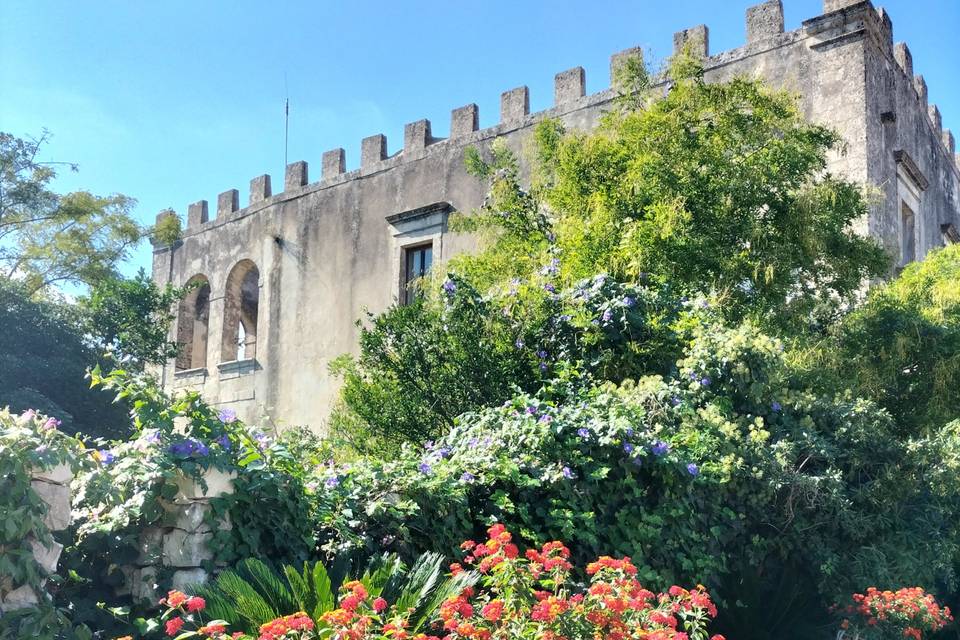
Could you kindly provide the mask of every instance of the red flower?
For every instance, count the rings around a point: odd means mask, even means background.
[[[168,593],[168,595],[166,599],[166,603],[170,608],[174,608],[178,607],[186,601],[188,597],[182,592],[173,590]]]
[[[204,626],[199,629],[198,628],[198,632],[203,635],[213,636],[217,634],[221,634],[225,632],[225,625],[221,624],[212,624],[210,625]]]
[[[499,621],[502,615],[504,606],[502,601],[494,600],[484,606],[482,610],[482,616],[487,620],[493,622]]]
[[[379,613],[383,611],[387,608],[388,604],[386,600],[381,597],[377,597],[373,602],[373,608],[375,612]]]
[[[196,596],[192,596],[186,601],[187,611],[192,612],[202,611],[205,607],[205,601],[202,597]]]
[[[184,624],[184,620],[178,616],[172,618],[167,621],[165,626],[166,632],[168,636],[173,636],[177,634]]]

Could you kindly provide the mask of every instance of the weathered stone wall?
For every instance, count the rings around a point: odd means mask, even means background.
[[[212,517],[210,501],[214,498],[232,493],[235,474],[212,469],[203,475],[206,488],[192,478],[182,477],[178,480],[179,492],[172,500],[160,500],[165,514],[159,526],[147,527],[140,532],[138,557],[136,563],[122,568],[125,580],[119,595],[129,594],[136,601],[156,603],[162,594],[158,585],[168,574],[171,588],[183,590],[190,585],[205,582],[208,576],[207,568],[214,556],[209,546],[216,530],[230,529],[230,519],[217,520]]]
[[[65,530],[71,524],[71,493],[70,484],[73,474],[69,466],[64,463],[50,469],[36,470],[32,473],[31,488],[44,502],[47,508],[44,523],[51,533]],[[0,613],[35,605],[40,601],[38,595],[30,585],[24,585],[10,591],[11,583],[3,584],[4,578],[0,583]],[[32,549],[34,558],[43,570],[49,573],[55,573],[63,545],[53,540],[49,545],[45,545],[32,536],[28,541]]]
[[[237,190],[220,194],[212,219],[205,201],[189,206],[185,236],[174,247],[155,247],[153,278],[180,285],[198,274],[208,278],[211,289],[205,368],[176,372],[172,363],[159,372],[167,389],[197,388],[212,402],[233,406],[247,420],[264,411],[286,424],[307,424],[322,430],[337,388],[327,369],[330,360],[357,347],[355,321],[367,310],[379,312],[399,298],[403,248],[432,241],[435,264],[475,246],[475,238],[447,232],[447,215],[452,211],[468,211],[482,204],[485,185],[465,172],[463,156],[467,146],[487,147],[497,137],[521,152],[535,122],[557,116],[571,128],[591,128],[614,96],[611,90],[585,96],[584,70],[577,68],[556,75],[553,108],[531,115],[526,86],[503,92],[498,125],[479,131],[475,104],[452,110],[449,138],[434,137],[429,120],[406,125],[402,150],[389,155],[386,137],[378,134],[363,140],[359,169],[347,172],[343,148],[323,153],[321,180],[311,183],[305,161],[288,166],[282,192],[273,194],[268,175],[251,180],[248,206],[240,210]],[[858,231],[874,235],[898,256],[904,237],[900,210],[905,188],[917,191],[914,254],[919,258],[960,227],[960,178],[949,133],[940,131],[938,110],[928,109],[925,84],[913,74],[906,48],[894,47],[890,17],[867,1],[826,0],[824,14],[805,21],[800,29],[784,33],[781,1],[771,0],[748,10],[746,45],[710,56],[708,29],[702,25],[676,33],[675,47],[690,42],[704,58],[708,80],[720,80],[739,75],[758,77],[797,93],[807,117],[836,129],[847,142],[844,151],[831,158],[829,170],[875,186],[880,195]],[[224,362],[222,355],[228,274],[241,259],[253,261],[260,273],[255,359]],[[612,57],[613,65],[632,49]]]

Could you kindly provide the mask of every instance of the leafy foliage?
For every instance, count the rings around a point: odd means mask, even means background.
[[[0,577],[0,602],[9,593],[26,585],[40,598],[37,606],[16,612],[0,615],[0,638],[36,637],[46,640],[56,638],[90,638],[89,630],[74,626],[62,611],[57,608],[44,584],[51,578],[34,557],[34,544],[49,547],[54,543],[54,538],[45,521],[47,505],[31,484],[34,473],[65,465],[75,473],[84,466],[86,455],[81,442],[57,430],[57,420],[31,411],[18,415],[11,414],[8,409],[0,409],[0,524]]]
[[[809,625],[830,625],[823,611],[833,598],[865,584],[954,584],[952,560],[957,556],[957,475],[960,459],[959,422],[930,435],[902,439],[889,415],[868,401],[813,394],[786,364],[780,343],[748,325],[726,329],[707,309],[693,332],[693,343],[670,375],[583,388],[557,401],[522,394],[503,406],[463,415],[448,436],[422,449],[407,447],[396,460],[364,462],[328,469],[321,478],[332,489],[320,495],[324,545],[331,551],[345,547],[392,548],[408,556],[427,548],[450,553],[482,523],[500,519],[533,543],[567,538],[577,561],[607,552],[637,557],[639,578],[653,586],[689,581],[706,583],[731,609],[721,622],[732,630],[740,609],[770,614],[763,632],[803,638],[815,632]],[[757,632],[749,627],[735,629],[739,638]],[[776,600],[783,609],[769,611]]]
[[[253,558],[241,561],[234,569],[221,573],[213,583],[198,587],[195,592],[206,600],[208,615],[226,621],[232,631],[245,631],[254,635],[263,624],[280,617],[303,611],[321,626],[323,614],[338,608],[340,586],[354,578],[374,597],[381,597],[396,605],[402,611],[410,611],[410,632],[417,632],[430,618],[443,600],[474,581],[476,577],[466,573],[458,579],[446,579],[443,574],[444,556],[428,552],[418,557],[409,568],[394,555],[373,557],[361,575],[350,578],[350,560],[343,556],[328,570],[321,562],[305,563],[299,568],[286,564],[279,573],[261,561]]]
[[[809,372],[810,380],[837,388],[847,387],[858,395],[870,398],[889,411],[905,435],[937,429],[960,415],[960,397],[955,391],[955,384],[960,374],[960,246],[952,245],[929,255],[925,260],[909,265],[898,278],[873,288],[864,304],[842,319],[822,341],[798,350],[796,357]]]
[[[746,79],[706,84],[698,64],[680,55],[670,67],[670,90],[662,97],[630,102],[627,108],[611,111],[593,132],[567,132],[558,122],[543,122],[535,135],[534,180],[530,190],[523,189],[515,157],[502,146],[493,148],[488,163],[475,152],[467,162],[491,187],[484,209],[461,218],[460,229],[485,232],[490,242],[484,253],[452,259],[451,266],[482,290],[511,278],[530,279],[540,265],[558,257],[562,285],[602,272],[621,280],[632,281],[644,274],[670,283],[676,290],[717,291],[730,317],[792,323],[805,320],[817,307],[851,299],[865,278],[883,274],[889,261],[874,241],[855,235],[850,225],[866,213],[866,204],[857,186],[824,173],[827,153],[840,145],[837,134],[804,120],[793,97]]]
[[[62,423],[60,428],[68,433],[83,432],[93,436],[124,437],[131,433],[124,403],[115,403],[113,394],[90,388],[85,379],[86,368],[98,361],[99,353],[88,344],[84,335],[82,316],[75,307],[55,300],[32,297],[22,284],[0,277],[0,363],[0,406],[8,406],[16,412],[32,409],[58,418]]]
[[[0,131],[0,275],[21,280],[31,294],[51,285],[67,283],[90,284],[115,274],[117,264],[126,258],[133,247],[147,232],[129,215],[135,200],[123,195],[99,196],[83,191],[60,195],[49,189],[56,176],[56,164],[37,160],[38,153],[50,136],[45,132],[39,139],[22,139]]]
[[[110,350],[121,360],[127,369],[135,368],[141,371],[146,364],[163,364],[176,356],[179,350],[178,344],[167,339],[170,326],[175,317],[173,310],[176,303],[188,292],[188,288],[177,288],[170,285],[161,288],[141,269],[134,278],[111,277],[98,282],[92,286],[89,295],[79,299],[87,332],[93,337],[101,351]]]

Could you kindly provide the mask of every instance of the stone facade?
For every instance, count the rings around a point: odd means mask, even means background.
[[[390,154],[383,134],[363,139],[360,168],[347,173],[343,148],[323,153],[321,180],[310,183],[306,161],[288,165],[281,193],[273,194],[268,175],[251,180],[248,206],[241,210],[236,189],[220,194],[213,220],[204,200],[189,207],[184,238],[172,246],[155,246],[153,276],[158,283],[203,283],[181,306],[175,334],[186,352],[158,372],[167,390],[198,389],[214,404],[233,406],[245,420],[267,413],[282,424],[307,424],[322,431],[338,387],[326,368],[333,358],[357,348],[356,320],[367,310],[378,312],[402,297],[407,258],[429,246],[434,265],[475,246],[471,236],[448,233],[447,220],[452,211],[469,211],[483,203],[484,185],[465,171],[463,157],[467,146],[487,147],[497,137],[519,152],[537,121],[555,116],[571,128],[590,129],[615,95],[611,89],[585,96],[584,70],[579,67],[556,74],[553,108],[530,115],[527,87],[514,88],[501,95],[500,124],[479,131],[476,104],[452,110],[449,138],[435,138],[426,119],[406,125],[402,150]],[[830,170],[874,187],[879,195],[858,231],[878,238],[902,264],[923,257],[929,250],[960,238],[960,176],[952,134],[942,129],[938,108],[928,104],[926,84],[914,71],[908,46],[894,43],[891,17],[867,1],[825,0],[823,14],[804,21],[801,28],[785,33],[781,0],[769,0],[746,11],[747,42],[739,48],[710,55],[708,29],[704,24],[676,33],[675,46],[689,45],[704,58],[707,80],[719,81],[738,75],[757,77],[798,94],[805,116],[840,132],[846,148],[830,159]],[[635,49],[613,55],[612,69]]]

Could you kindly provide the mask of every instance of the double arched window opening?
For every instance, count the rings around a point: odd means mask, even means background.
[[[251,360],[256,358],[260,276],[258,268],[252,261],[245,259],[237,263],[231,270],[225,283],[223,299],[222,333],[220,355],[220,363],[240,360]],[[176,358],[175,367],[177,371],[205,368],[207,364],[208,338],[210,321],[211,291],[209,280],[203,275],[195,275],[186,283],[193,287],[178,305],[177,342],[180,346],[180,352]]]

